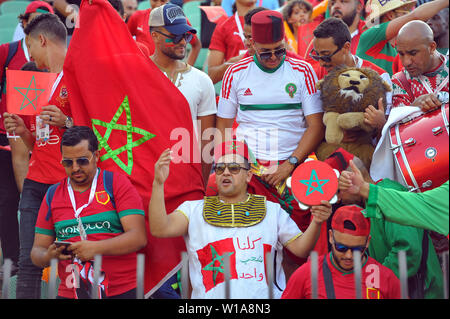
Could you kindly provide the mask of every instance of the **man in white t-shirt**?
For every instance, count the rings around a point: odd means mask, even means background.
[[[271,167],[255,177],[251,185],[254,193],[268,196],[275,195],[285,209],[296,218],[301,229],[305,230],[311,220],[307,211],[301,211],[289,191],[283,185],[295,168],[307,158],[317,147],[324,137],[323,112],[321,100],[315,86],[317,78],[310,64],[286,56],[282,15],[277,11],[265,10],[255,14],[251,19],[252,35],[251,42],[256,52],[254,56],[246,58],[228,68],[224,76],[217,114],[217,128],[221,135],[216,139],[216,146],[223,140],[231,140],[226,130],[232,127],[234,120],[239,124],[236,131],[236,138],[240,141],[245,140],[260,166]]]
[[[267,298],[269,294],[266,269],[266,265],[273,265],[273,281],[272,290],[274,298],[280,298],[286,284],[285,275],[281,265],[283,257],[282,251],[283,247],[300,257],[307,257],[318,239],[321,225],[331,214],[331,206],[326,200],[319,206],[311,207],[313,219],[307,230],[303,233],[278,203],[267,201],[265,197],[247,193],[247,186],[252,177],[249,167],[249,154],[247,146],[243,142],[230,141],[215,147],[215,163],[216,181],[219,191],[217,196],[206,196],[203,200],[186,201],[173,212],[167,214],[164,203],[164,183],[168,177],[171,158],[170,149],[164,151],[155,165],[155,173],[149,210],[149,224],[152,235],[158,237],[169,237],[184,236],[189,260],[189,272],[192,289],[192,298],[225,298],[225,259],[229,255],[230,298]],[[267,252],[271,252],[271,259],[268,260]]]
[[[215,115],[217,111],[216,107],[215,90],[212,82],[207,74],[193,67],[182,61],[186,54],[186,45],[191,39],[196,30],[188,24],[185,16],[181,8],[173,4],[168,3],[151,11],[149,20],[150,32],[155,45],[155,51],[151,58],[158,67],[171,81],[181,92],[189,103],[194,129],[201,144],[201,151],[210,142],[212,135],[203,134],[207,128],[215,128]],[[212,164],[202,156],[202,168],[204,180],[206,186]]]

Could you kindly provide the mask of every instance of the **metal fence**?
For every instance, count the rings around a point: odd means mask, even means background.
[[[398,251],[399,276],[401,287],[401,299],[408,299],[408,284],[406,251]],[[145,256],[142,254],[137,254],[136,290],[136,299],[144,299],[144,284]],[[317,299],[319,295],[318,291],[319,271],[318,256],[316,252],[312,251],[310,255],[311,275],[311,293],[312,299]],[[355,293],[356,299],[362,299],[362,275],[361,254],[358,250],[353,253],[354,264],[353,270],[355,278]],[[189,265],[187,252],[182,253],[181,270],[181,299],[188,299]],[[2,287],[2,299],[10,299],[10,293],[12,263],[10,259],[4,259],[4,271]],[[47,299],[55,299],[57,294],[57,276],[56,271],[58,262],[55,258],[51,262],[51,269],[47,289]],[[442,263],[444,298],[449,299],[449,252],[447,251],[440,255]],[[93,289],[98,285],[102,260],[101,255],[96,255],[94,261],[94,266],[93,287],[91,295],[94,299],[98,298],[98,289]],[[224,267],[225,281],[223,286],[225,299],[229,299],[233,298],[232,292],[230,288],[230,260],[228,255],[225,259]],[[268,286],[268,295],[269,299],[273,299],[273,284],[274,280],[273,263],[266,263],[266,270]],[[272,255],[269,251],[266,255],[266,260],[272,260]],[[75,281],[79,281],[78,275]],[[79,275],[75,270],[75,274]]]

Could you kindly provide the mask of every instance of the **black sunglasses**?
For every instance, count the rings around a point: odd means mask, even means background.
[[[156,32],[163,35],[168,38],[171,39],[174,44],[178,44],[182,39],[185,39],[187,43],[191,41],[193,37],[193,34],[189,32],[179,35],[172,35],[166,34],[157,30],[153,30]]]
[[[87,166],[93,158],[94,154],[93,153],[90,159],[89,159],[86,157],[80,157],[75,160],[78,166]],[[69,168],[73,166],[74,159],[63,159],[62,158],[61,163],[64,167]]]
[[[327,63],[329,63],[331,62],[331,58],[343,48],[343,46],[339,47],[338,48],[334,53],[333,53],[329,55],[325,55],[321,56],[313,54],[312,52],[316,50],[314,50],[310,51],[309,56],[316,61],[322,60],[323,61]]]
[[[214,165],[214,170],[216,174],[216,175],[220,175],[224,173],[225,169],[228,168],[229,172],[234,175],[238,174],[239,173],[241,169],[248,170],[250,169],[248,168],[240,166],[238,163],[231,162],[233,163],[218,163]]]
[[[274,50],[273,51],[257,52],[261,60],[267,60],[271,58],[272,56],[272,54],[274,54],[276,58],[280,58],[286,54],[286,48],[282,48]]]
[[[338,252],[345,253],[350,249],[352,252],[357,251],[361,252],[361,255],[366,249],[367,242],[366,240],[366,244],[362,246],[348,246],[337,242],[334,237],[334,233],[333,235],[333,239],[334,243],[333,244],[335,248]]]

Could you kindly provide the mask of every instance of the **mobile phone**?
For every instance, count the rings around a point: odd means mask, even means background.
[[[54,241],[54,244],[58,247],[65,246],[66,248],[62,250],[62,254],[67,255],[72,255],[72,252],[66,249],[73,243],[66,241]]]

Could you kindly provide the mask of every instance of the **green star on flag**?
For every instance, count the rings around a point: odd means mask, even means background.
[[[111,158],[117,165],[129,175],[131,175],[133,164],[133,148],[142,144],[156,136],[155,135],[140,128],[135,127],[132,125],[130,105],[129,106],[128,96],[126,96],[115,114],[110,123],[95,119],[91,119],[93,130],[99,142],[99,149],[105,148],[106,152],[100,159],[103,161]],[[114,150],[111,147],[108,143],[110,137],[113,130],[118,130],[126,132],[127,142],[126,144]],[[117,122],[124,110],[126,115],[126,125],[117,124]],[[126,150],[128,162],[127,165],[117,156]],[[102,136],[97,129],[96,126],[101,126],[106,128],[106,133]],[[133,141],[133,132],[143,136],[137,140]]]
[[[230,144],[230,150],[236,150],[237,152],[237,150],[240,146],[241,145],[236,145],[235,141],[234,143],[233,141],[231,146]]]
[[[213,245],[210,245],[212,257],[212,261],[203,268],[202,270],[206,270],[213,271],[213,282],[215,286],[216,284],[216,280],[218,273],[224,273],[224,259],[226,256],[230,256],[235,253],[233,252],[225,252],[223,255],[219,255],[215,249]],[[216,261],[219,262],[219,266],[215,266]]]
[[[34,76],[33,75],[29,84],[28,88],[16,87],[13,88],[18,91],[24,98],[19,109],[22,110],[30,105],[32,105],[35,111],[37,107],[35,104],[37,101],[39,97],[45,90],[46,89],[37,89],[36,86],[36,81]],[[28,95],[30,91],[34,91],[34,98],[32,99],[29,98]],[[25,90],[25,93],[21,91],[21,90]],[[28,100],[28,102],[26,105],[26,100]],[[34,88],[31,87],[34,86]]]
[[[309,180],[300,180],[300,184],[301,183],[307,186],[308,186],[306,194],[306,196],[308,196],[314,192],[317,191],[321,193],[322,194],[324,194],[322,187],[323,186],[330,181],[328,179],[320,180],[319,180],[316,172],[314,169],[311,171],[311,175]],[[317,185],[316,187],[312,185],[313,183]]]

